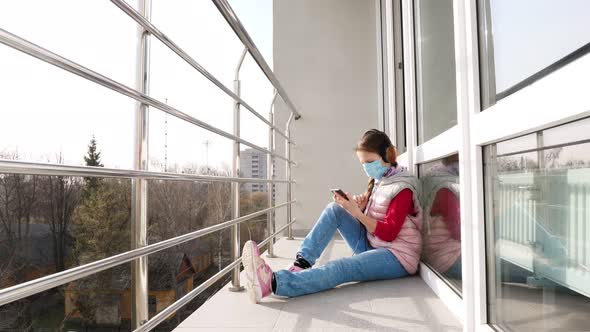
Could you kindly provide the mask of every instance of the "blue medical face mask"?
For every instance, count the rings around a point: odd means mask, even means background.
[[[376,180],[380,180],[388,169],[390,168],[381,164],[381,159],[380,161],[379,159],[369,163],[364,163],[362,164],[363,168],[368,176]]]

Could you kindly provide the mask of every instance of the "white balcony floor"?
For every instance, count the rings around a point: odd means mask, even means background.
[[[348,283],[327,291],[294,298],[284,298],[273,295],[263,299],[260,304],[251,304],[245,292],[234,293],[227,290],[228,286],[222,289],[176,328],[177,332],[198,331],[430,331],[462,331],[461,324],[418,275],[401,279],[356,283]],[[302,239],[288,240],[281,238],[275,245],[275,254],[279,257],[268,259],[264,253],[264,258],[274,270],[283,269],[291,262]],[[333,240],[317,263],[322,264],[329,260],[352,255],[351,250],[343,240]],[[242,282],[245,277],[242,271]]]

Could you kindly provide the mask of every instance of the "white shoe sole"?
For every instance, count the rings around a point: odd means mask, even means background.
[[[252,303],[259,303],[262,298],[262,293],[259,281],[257,276],[255,260],[256,256],[254,253],[255,249],[252,247],[257,245],[252,241],[247,241],[244,246],[242,256],[242,262],[247,279],[247,283],[246,288],[250,299]]]

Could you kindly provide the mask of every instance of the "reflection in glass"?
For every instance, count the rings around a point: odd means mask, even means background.
[[[537,143],[533,150],[518,151],[512,146],[512,140],[487,146],[485,150],[486,200],[486,216],[489,320],[493,323],[516,331],[523,330],[547,331],[551,330],[578,331],[587,330],[590,323],[587,313],[590,309],[590,191],[590,145],[587,141],[587,134],[590,129],[590,122],[585,120],[535,133]],[[546,145],[544,137],[555,144],[555,133],[569,130],[568,138],[577,143],[563,142],[559,145]],[[498,151],[511,151],[504,154]]]
[[[425,225],[423,231],[424,247],[422,260],[449,282],[457,292],[461,293],[462,288],[461,249],[461,225],[459,191],[459,155],[453,155],[437,161],[420,165],[419,170],[423,196],[420,201],[424,204]]]
[[[455,63],[453,17],[453,0],[419,0],[415,2],[416,34],[416,64],[418,123],[418,144],[421,144],[438,135],[457,124],[455,74]]]

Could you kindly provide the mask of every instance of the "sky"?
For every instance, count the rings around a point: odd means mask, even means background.
[[[87,145],[93,134],[98,141],[105,167],[132,168],[135,101],[0,44],[0,153],[18,152],[22,160],[56,162],[57,154],[62,154],[66,164],[82,165]],[[126,85],[135,88],[137,24],[110,2],[102,0],[20,0],[16,1],[0,1],[0,27]],[[586,31],[590,31],[590,20],[586,19],[590,4],[587,0],[568,0],[568,7],[549,0],[535,0],[536,7],[529,1],[492,0],[491,4],[497,86],[499,91],[509,87],[588,42]],[[229,88],[233,88],[234,71],[243,46],[210,0],[153,0],[152,22]],[[151,80],[151,96],[228,132],[233,132],[233,100],[226,95],[156,39],[152,37]],[[167,150],[168,164],[194,164],[227,167],[231,160],[232,142],[219,136],[156,110],[150,110],[150,160],[162,164]],[[229,0],[232,6],[271,66],[272,62],[272,0]],[[248,54],[242,70],[242,98],[263,115],[267,116],[273,88]],[[242,137],[264,148],[267,144],[267,127],[243,108],[242,113]],[[168,130],[166,151],[164,130],[166,121]],[[137,8],[137,0],[127,1]]]
[[[554,63],[589,42],[590,20],[588,19],[590,11],[590,0],[568,0],[564,1],[546,0],[490,0],[492,21],[494,56],[496,75],[496,90],[501,92],[511,87],[535,73]]]
[[[110,90],[0,44],[0,153],[18,152],[20,160],[54,162],[61,153],[66,164],[81,165],[91,136],[96,137],[105,167],[133,168],[133,137],[135,101]],[[130,87],[135,87],[137,24],[109,1],[43,0],[0,1],[0,28],[6,30]],[[243,46],[210,0],[153,0],[152,23],[229,88],[233,89],[234,72]],[[233,132],[233,100],[156,39],[152,38],[150,95],[198,119],[229,132]],[[167,150],[168,164],[193,164],[226,167],[231,162],[232,141],[156,110],[150,110],[150,160],[163,164],[165,152],[165,127],[167,122]],[[230,3],[268,62],[272,67],[272,0],[235,0]],[[243,99],[264,116],[268,114],[273,87],[248,54],[241,72]],[[243,108],[242,113],[242,137],[263,147],[267,145],[267,126]],[[127,2],[137,8],[137,0]]]

